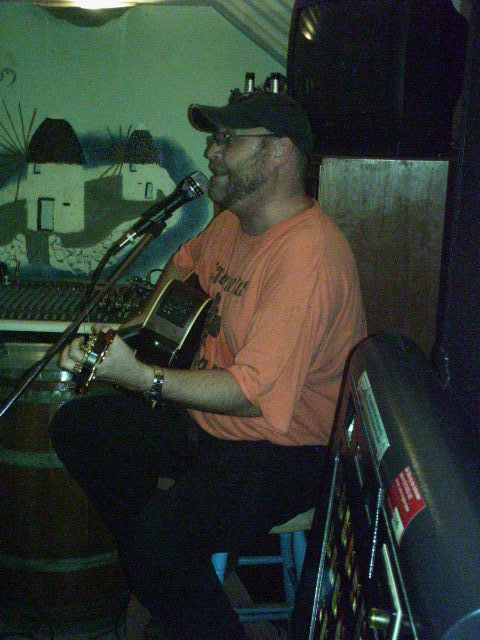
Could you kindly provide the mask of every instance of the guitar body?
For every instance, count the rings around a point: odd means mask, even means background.
[[[207,312],[211,302],[210,298],[190,278],[186,281],[170,280],[160,293],[153,296],[147,303],[147,313],[146,318],[141,325],[137,326],[131,323],[125,329],[120,329],[119,334],[136,352],[136,356],[144,363],[165,367],[186,369],[190,367],[199,344]]]
[[[191,365],[200,341],[206,317],[211,300],[201,289],[195,276],[184,281],[170,280],[159,293],[154,293],[147,303],[142,319],[136,324],[134,319],[117,332],[134,351],[138,359],[148,364],[163,367],[189,369]],[[96,368],[105,356],[115,334],[112,330],[90,336],[82,347],[86,354],[84,359],[72,373],[77,392],[85,393],[90,383],[95,377]]]

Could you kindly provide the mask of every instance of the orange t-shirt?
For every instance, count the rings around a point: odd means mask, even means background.
[[[241,230],[237,217],[227,210],[214,219],[201,234],[184,245],[174,256],[174,264],[184,277],[192,270],[199,276],[201,286],[213,300],[193,368],[220,368],[230,371],[247,398],[262,410],[262,417],[241,417],[190,410],[191,415],[204,430],[219,438],[235,440],[266,440],[283,445],[303,445],[326,444],[332,427],[345,361],[352,348],[365,336],[366,328],[356,263],[348,243],[337,227],[315,204],[312,208],[274,226],[258,236],[249,236]]]

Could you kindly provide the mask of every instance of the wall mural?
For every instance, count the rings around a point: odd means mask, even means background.
[[[169,138],[156,138],[141,124],[106,128],[102,133],[77,133],[67,120],[47,117],[38,123],[38,111],[25,115],[20,104],[14,108],[3,98],[0,116],[0,261],[6,264],[11,274],[21,275],[22,280],[65,279],[87,280],[112,244],[122,235],[149,206],[171,193],[178,182],[197,168],[181,147]],[[147,248],[127,275],[143,276],[165,263],[180,244],[200,231],[208,220],[208,201],[203,197],[190,203],[174,213],[162,235]],[[15,70],[5,67],[0,73],[0,83],[14,84]],[[109,263],[105,275],[115,267]]]
[[[0,83],[4,83],[4,86],[11,87],[15,83],[16,79],[16,74],[14,70],[8,67],[3,67],[5,68],[0,69]]]

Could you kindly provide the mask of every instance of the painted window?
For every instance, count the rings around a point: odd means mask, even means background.
[[[33,165],[33,173],[36,174],[41,174],[41,168],[39,164],[35,162]]]
[[[150,182],[146,182],[145,189],[145,199],[153,199],[153,184]]]
[[[136,166],[136,164],[132,163],[131,164],[130,162],[129,167],[130,172],[135,172],[137,171]]]
[[[38,198],[37,221],[37,230],[54,231],[54,204],[55,200],[52,198]]]

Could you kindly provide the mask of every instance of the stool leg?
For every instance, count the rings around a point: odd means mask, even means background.
[[[307,543],[306,535],[304,531],[295,531],[293,534],[293,550],[295,566],[297,585],[300,578],[306,553]]]
[[[279,533],[281,555],[283,560],[282,564],[284,585],[285,599],[288,604],[294,604],[296,579],[295,572],[295,567],[293,551],[293,538],[292,533]]]
[[[226,570],[228,557],[228,552],[220,552],[212,554],[211,560],[218,577],[218,578],[222,585],[223,585],[225,577]]]

